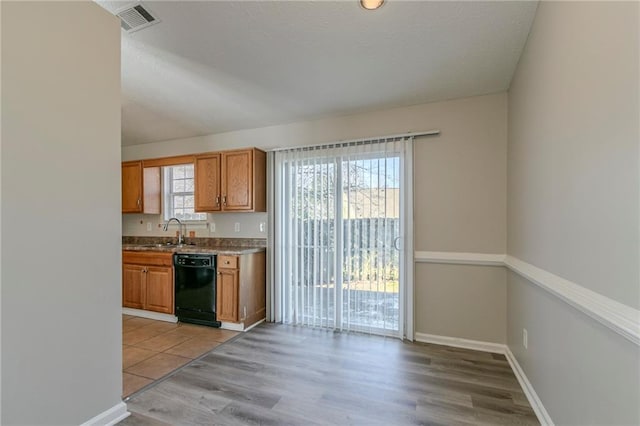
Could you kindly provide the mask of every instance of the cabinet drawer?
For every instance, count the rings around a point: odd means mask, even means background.
[[[136,251],[123,251],[123,264],[133,264],[153,266],[173,266],[173,253],[146,252]]]
[[[218,268],[221,269],[237,269],[238,267],[238,256],[228,255],[218,255]]]

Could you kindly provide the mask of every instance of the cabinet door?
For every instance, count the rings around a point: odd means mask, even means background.
[[[233,151],[223,153],[222,182],[222,188],[223,210],[228,211],[232,211],[253,210],[253,150],[249,150]]]
[[[169,267],[154,267],[150,266],[146,268],[146,298],[145,309],[152,311],[160,312],[169,314],[173,314],[174,310],[174,298],[173,275],[173,269]]]
[[[140,309],[144,309],[144,272],[145,268],[143,266],[123,264],[123,289],[122,293],[123,301],[123,306],[131,308]]]
[[[142,212],[142,191],[143,181],[142,164],[139,160],[135,162],[128,162],[122,163],[122,213],[137,213]]]
[[[218,269],[216,289],[217,293],[216,298],[216,316],[218,321],[238,322],[238,301],[239,279],[238,270],[233,269]]]
[[[221,158],[220,154],[211,154],[196,157],[194,165],[194,179],[195,211],[200,212],[221,211],[221,183],[220,175],[221,171],[220,164]]]
[[[142,202],[142,213],[149,214],[161,214],[161,171],[160,167],[143,167]]]

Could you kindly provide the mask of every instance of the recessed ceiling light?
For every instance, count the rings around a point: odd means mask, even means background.
[[[374,10],[379,8],[384,4],[384,0],[360,0],[360,5],[365,9],[370,10]]]

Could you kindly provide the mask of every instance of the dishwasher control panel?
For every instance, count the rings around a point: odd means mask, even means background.
[[[212,267],[214,264],[214,255],[204,255],[182,254],[176,254],[174,257],[174,261],[176,265],[184,266],[197,267]]]

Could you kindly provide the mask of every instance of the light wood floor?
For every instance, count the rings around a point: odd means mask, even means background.
[[[262,324],[251,331],[215,348],[211,353],[187,366],[160,383],[133,396],[127,403],[132,416],[120,423],[127,426],[188,425],[321,425],[331,424],[390,425],[440,424],[445,425],[537,425],[537,420],[504,356],[500,355],[428,344],[405,343],[394,339],[272,324]]]

